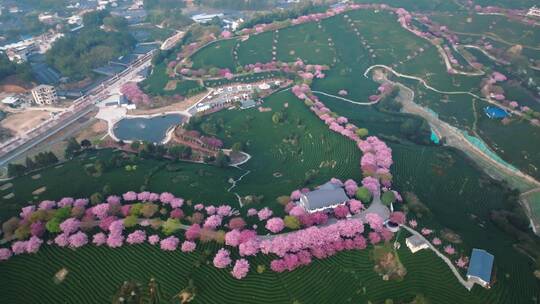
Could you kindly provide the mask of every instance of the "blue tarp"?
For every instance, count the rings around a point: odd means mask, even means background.
[[[484,110],[485,114],[490,118],[501,119],[506,117],[509,116],[509,113],[505,111],[505,110],[498,107],[488,106],[489,107],[485,107]]]

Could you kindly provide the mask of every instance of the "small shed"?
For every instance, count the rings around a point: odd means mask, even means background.
[[[481,249],[474,248],[472,252],[468,270],[467,275],[468,280],[472,282],[480,285],[486,288],[490,288],[491,278],[494,260],[494,256],[486,251]]]
[[[416,235],[411,236],[406,239],[406,244],[413,254],[420,250],[429,248],[429,246],[425,238],[415,234]]]

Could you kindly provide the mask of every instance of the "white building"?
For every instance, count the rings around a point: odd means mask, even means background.
[[[81,25],[82,23],[82,17],[78,15],[73,15],[69,17],[68,16],[67,23],[71,25]]]
[[[407,238],[406,240],[406,244],[413,254],[420,250],[429,248],[429,246],[426,240],[418,235],[414,235],[412,236]]]
[[[202,13],[204,14],[199,14],[192,16],[192,20],[196,21],[195,22],[203,24],[206,23],[210,22],[212,19],[216,17],[221,19],[221,18],[225,15],[221,13],[215,14],[208,14]]]
[[[57,93],[55,88],[54,86],[46,85],[40,85],[32,89],[31,93],[34,100],[36,104],[41,105],[49,105],[55,103],[58,99]]]
[[[1,103],[7,105],[11,107],[16,107],[22,103],[24,101],[20,97],[13,95],[6,97],[1,100]]]
[[[258,88],[262,90],[266,90],[270,89],[270,85],[266,83],[262,83],[257,87],[260,87]]]
[[[0,51],[4,51],[8,57],[10,61],[19,63],[24,62],[28,59],[27,58],[32,52],[36,50],[36,45],[34,39],[27,39],[18,42],[5,45],[0,47]]]
[[[55,22],[57,19],[58,21],[58,15],[57,13],[53,14],[47,13],[40,13],[38,16],[38,20],[43,23],[49,24]]]
[[[540,9],[535,6],[534,6],[530,8],[526,15],[528,16],[539,17],[540,17]]]
[[[240,18],[236,20],[228,19],[223,19],[223,23],[225,24],[225,28],[233,32],[237,30],[238,28],[244,21],[242,18]]]
[[[204,112],[210,109],[212,107],[208,104],[199,104],[201,105],[197,105],[196,110],[198,113],[203,112]]]

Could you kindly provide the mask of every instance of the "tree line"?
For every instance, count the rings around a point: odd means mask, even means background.
[[[58,40],[46,54],[47,63],[59,70],[64,76],[72,78],[76,80],[86,77],[92,76],[92,70],[98,67],[106,64],[110,61],[131,52],[136,44],[136,40],[128,31],[127,26],[127,22],[123,17],[113,16],[107,11],[98,11],[88,13],[83,16],[83,22],[85,27],[77,33],[70,33]]]
[[[12,163],[8,164],[8,177],[16,177],[21,176],[30,171],[42,168],[55,164],[59,161],[56,155],[53,152],[49,151],[47,152],[41,152],[37,154],[34,158],[27,157],[24,164],[18,164]]]
[[[30,82],[33,78],[31,68],[28,62],[18,64],[10,61],[6,54],[0,52],[0,82],[7,77],[11,76],[15,76],[21,80],[26,82]]]

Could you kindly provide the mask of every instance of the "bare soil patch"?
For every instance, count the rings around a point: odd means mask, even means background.
[[[43,110],[35,110],[31,111],[26,111],[18,113],[11,114],[6,117],[0,124],[3,127],[12,131],[20,136],[50,117],[50,112]]]

